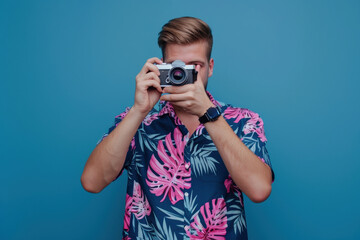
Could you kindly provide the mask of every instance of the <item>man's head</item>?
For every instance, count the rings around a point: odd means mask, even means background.
[[[208,60],[210,60],[213,41],[212,33],[210,27],[203,21],[199,19],[192,17],[183,17],[177,18],[171,20],[163,26],[158,38],[158,44],[162,51],[164,61],[166,58],[166,48],[168,44],[184,45],[188,45],[199,42],[205,42],[207,45],[207,52],[206,52]]]
[[[211,57],[211,54],[213,39],[210,27],[206,23],[199,19],[191,17],[183,17],[170,20],[168,23],[163,26],[162,30],[159,34],[158,43],[162,51],[163,57],[163,61],[167,63],[171,63],[176,60],[180,60],[189,65],[195,65],[198,72],[198,77],[200,76],[205,88],[207,87],[208,78],[212,76],[213,71],[214,61]]]

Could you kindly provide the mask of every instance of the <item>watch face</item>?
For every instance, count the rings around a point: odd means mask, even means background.
[[[210,121],[215,121],[221,114],[221,113],[220,109],[213,107],[212,107],[207,110],[207,111],[203,116],[199,117],[199,119],[200,123],[204,124]]]
[[[213,119],[219,116],[220,115],[219,111],[215,108],[209,108],[207,112],[210,119]]]

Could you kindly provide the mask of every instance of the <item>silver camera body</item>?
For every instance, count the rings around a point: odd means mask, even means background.
[[[170,64],[162,63],[164,64],[158,64],[156,65],[160,72],[160,86],[162,87],[173,86],[179,86],[187,84],[193,83],[196,81],[197,77],[197,72],[195,69],[195,65],[187,65],[183,62],[180,60],[176,60]]]

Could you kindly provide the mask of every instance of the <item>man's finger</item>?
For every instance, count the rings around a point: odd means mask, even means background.
[[[195,68],[195,69],[197,72],[197,80],[193,83],[199,85],[201,85],[199,84],[203,85],[202,78],[200,71],[200,65],[196,65]]]
[[[143,79],[146,80],[155,80],[159,82],[160,84],[160,79],[158,75],[155,74],[157,73],[152,72],[148,72],[144,77]]]
[[[160,75],[160,72],[158,68],[152,63],[146,62],[144,66],[143,67],[140,72],[142,76],[143,75],[144,75],[148,73],[149,72],[153,72],[157,74],[158,75]]]
[[[174,102],[178,102],[186,100],[188,97],[189,96],[185,93],[181,93],[183,94],[172,94],[162,95],[160,99],[160,100],[165,101]]]
[[[149,71],[154,72],[158,75],[160,75],[160,71],[158,69],[154,64],[154,63],[158,64],[162,64],[162,62],[159,58],[155,57],[148,59],[144,65],[140,72],[141,74],[145,74],[149,72]]]
[[[157,63],[158,64],[162,64],[163,63],[159,58],[155,57],[148,59],[147,62],[152,64]]]
[[[200,70],[200,65],[195,65],[195,69],[198,73]]]
[[[154,89],[158,89],[156,90],[161,93],[162,91],[162,89],[158,81],[154,80],[149,80],[145,81],[140,84],[143,87],[141,88],[147,89],[151,87],[156,88]]]
[[[163,93],[179,94],[187,92],[193,90],[194,87],[193,84],[185,84],[187,85],[179,86],[172,86],[166,87],[163,89]]]

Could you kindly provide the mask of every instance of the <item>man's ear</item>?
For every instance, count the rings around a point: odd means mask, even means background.
[[[211,77],[213,73],[214,64],[214,60],[212,57],[209,61],[209,70],[208,77]]]

